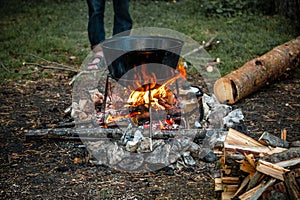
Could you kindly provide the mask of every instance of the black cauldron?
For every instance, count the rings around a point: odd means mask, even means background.
[[[124,85],[126,81],[133,81],[137,79],[137,73],[141,82],[145,82],[150,77],[143,77],[142,74],[148,75],[154,74],[156,80],[150,80],[152,81],[159,82],[159,80],[166,80],[173,76],[177,67],[183,43],[181,40],[167,37],[149,36],[124,36],[120,37],[116,37],[106,40],[101,44],[110,75],[114,79],[123,82]]]

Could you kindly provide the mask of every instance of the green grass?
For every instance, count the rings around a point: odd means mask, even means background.
[[[28,54],[33,54],[49,60],[73,66],[74,68],[78,68],[90,50],[87,33],[87,22],[88,18],[86,1],[82,0],[42,0],[38,1],[30,0],[9,0],[11,1],[0,1],[0,42],[1,46],[0,51],[0,62],[12,73],[8,73],[7,70],[1,69],[0,74],[0,80],[5,80],[31,78],[30,76],[19,75],[13,72],[22,72],[28,70],[22,64],[24,61],[29,62],[42,62]],[[200,43],[203,41],[207,41],[212,37],[216,36],[220,43],[207,50],[213,58],[221,58],[222,63],[219,67],[223,75],[239,67],[244,63],[257,56],[262,55],[276,46],[297,37],[299,33],[294,27],[292,22],[280,16],[268,16],[248,14],[229,18],[215,17],[206,17],[201,8],[194,0],[181,0],[176,3],[169,3],[164,1],[138,0],[131,0],[131,12],[134,23],[134,28],[147,27],[161,27],[175,30],[189,36]],[[110,36],[113,22],[112,5],[111,1],[107,1],[106,10],[106,28],[107,36]],[[69,56],[76,56],[75,60],[69,60]]]

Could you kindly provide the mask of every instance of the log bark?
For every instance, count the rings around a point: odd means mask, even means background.
[[[255,192],[256,193],[252,195],[249,199],[250,200],[256,200],[260,198],[260,197],[267,188],[273,185],[276,181],[276,179],[270,179],[266,184]]]
[[[300,63],[300,35],[299,37],[276,47],[272,50],[258,58],[252,60],[246,63],[240,68],[221,78],[216,81],[214,85],[214,92],[218,100],[223,103],[233,104],[239,100],[256,91],[268,83],[275,80],[285,72],[292,69],[297,67]]]
[[[246,187],[250,180],[250,175],[248,175],[242,182],[240,185],[240,186],[234,195],[234,197],[235,197],[240,194],[242,190]]]
[[[288,193],[291,199],[300,199],[300,188],[295,178],[295,172],[291,171],[292,172],[287,173],[284,177],[286,187],[288,191]]]
[[[300,158],[300,148],[298,147],[292,147],[285,151],[271,155],[267,156],[263,158],[262,159],[269,162],[274,163],[275,163],[288,160],[295,158]]]
[[[25,134],[26,139],[32,139],[36,138],[41,139],[74,139],[78,138],[79,139],[96,140],[108,138],[119,139],[123,136],[124,132],[122,129],[114,128],[60,128],[56,129],[49,129],[31,130]],[[193,137],[201,139],[205,138],[207,131],[198,129],[183,129],[178,131],[174,130],[168,130],[154,131],[152,139],[165,139],[174,138],[177,136],[182,135],[190,137],[195,136]],[[147,135],[149,133],[144,133]],[[148,130],[143,131],[146,132]]]
[[[263,182],[261,183],[255,187],[239,196],[238,198],[241,200],[247,200],[256,193],[259,189],[263,187],[265,183]]]
[[[266,132],[264,132],[261,136],[258,141],[264,144],[269,145],[274,147],[278,147],[289,148],[289,143],[287,141],[280,138],[270,133]]]
[[[251,178],[246,190],[247,191],[248,191],[255,187],[261,180],[264,175],[261,173],[257,171],[256,171],[252,178]]]

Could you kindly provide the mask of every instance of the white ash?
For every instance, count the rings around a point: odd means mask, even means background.
[[[135,127],[131,124],[124,130],[124,134],[119,142],[113,142],[109,140],[103,140],[95,142],[88,142],[87,146],[91,153],[97,160],[97,164],[103,164],[128,171],[136,170],[138,171],[147,169],[154,170],[167,165],[178,166],[192,166],[197,165],[197,160],[205,160],[211,162],[215,161],[212,155],[212,149],[216,143],[224,141],[227,133],[227,128],[231,127],[236,124],[243,123],[244,117],[240,109],[234,110],[228,105],[220,104],[216,99],[214,95],[211,96],[204,94],[202,98],[202,102],[204,110],[204,120],[200,122],[195,120],[194,125],[195,128],[206,130],[207,132],[206,136],[201,143],[195,143],[189,138],[178,138],[166,140],[158,139],[153,140],[149,135],[145,135],[145,129],[142,127]],[[73,102],[71,112],[72,116],[80,120],[84,120],[90,117],[95,117],[95,113],[91,111],[91,104],[102,100],[102,94],[97,90],[90,90],[91,100],[79,100],[78,103]],[[118,114],[118,110],[108,109],[109,113]],[[119,97],[114,99],[119,101]]]

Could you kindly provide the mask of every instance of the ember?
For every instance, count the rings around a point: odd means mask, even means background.
[[[157,80],[155,73],[148,75],[145,72],[146,67],[142,66],[140,75],[144,80],[147,79],[149,83],[138,87],[134,90],[132,90],[132,86],[136,86],[140,84],[141,77],[137,73],[134,75],[136,79],[135,84],[130,84],[131,87],[125,87],[112,80],[110,82],[110,89],[108,92],[108,100],[118,99],[118,101],[112,102],[108,101],[106,105],[101,106],[103,109],[98,114],[98,120],[99,124],[104,124],[104,127],[108,127],[120,122],[128,119],[137,126],[144,126],[144,128],[150,128],[150,116],[152,120],[152,128],[164,130],[169,129],[175,129],[179,128],[181,121],[181,111],[179,97],[178,81],[186,76],[185,68],[182,60],[180,60],[177,68],[180,72],[173,70],[176,75],[171,78],[166,80],[161,83],[151,82]],[[150,114],[150,109],[151,111],[151,117]]]

